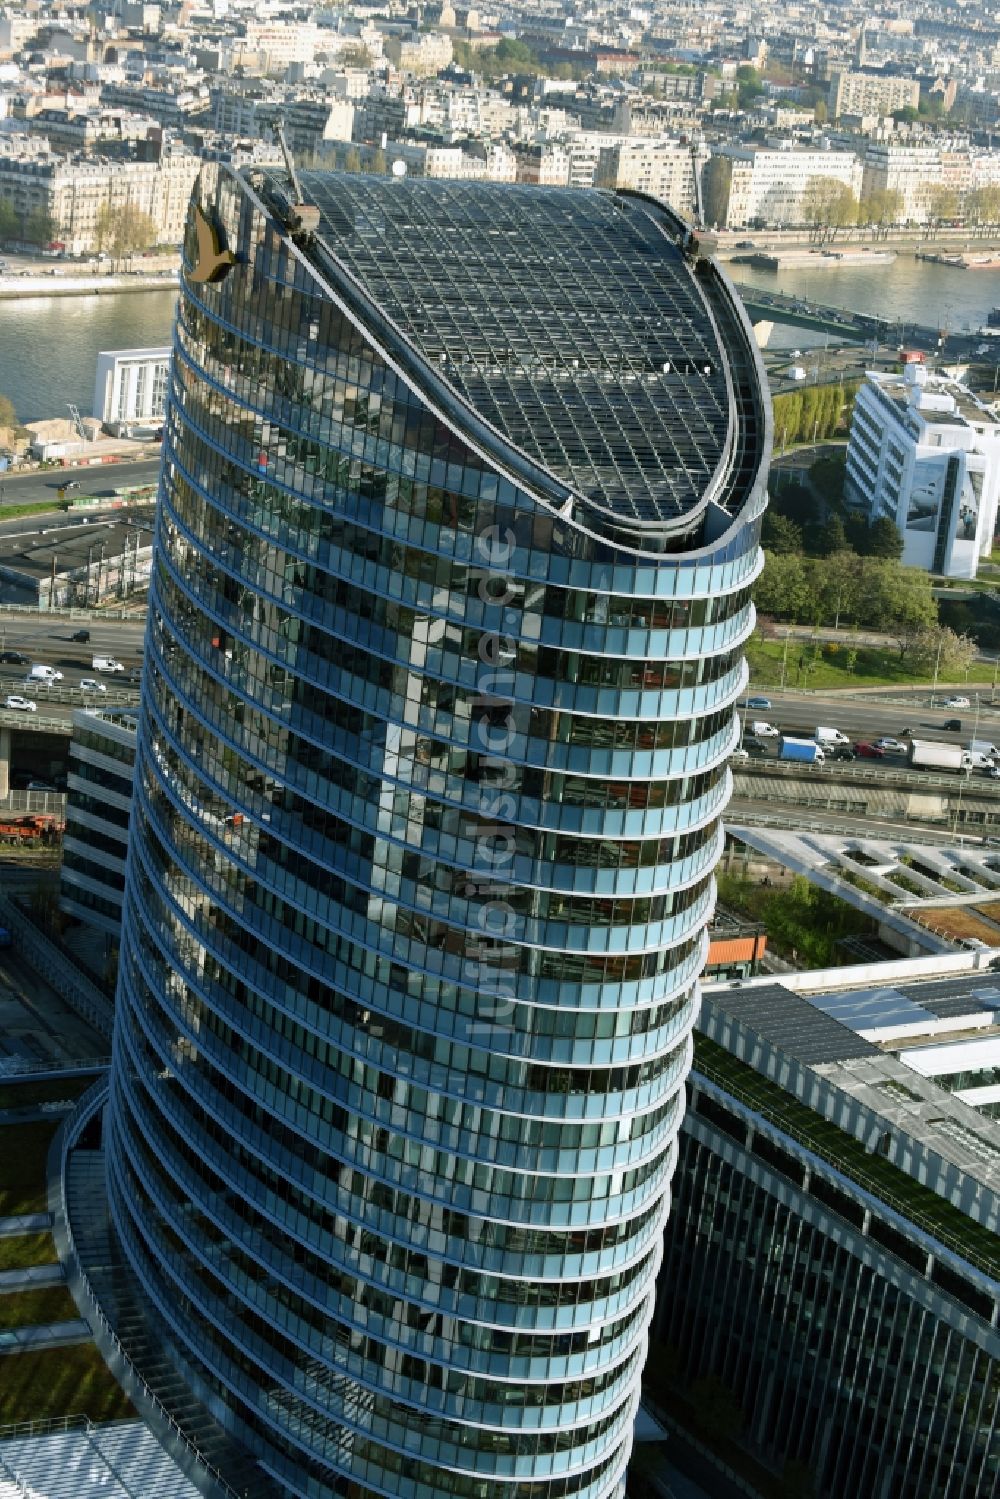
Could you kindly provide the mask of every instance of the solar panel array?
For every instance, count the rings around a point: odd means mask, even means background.
[[[321,210],[319,238],[441,377],[510,442],[588,500],[621,520],[650,524],[676,523],[699,504],[724,450],[730,413],[723,352],[700,289],[682,253],[660,230],[654,209],[608,193],[304,172],[303,197]],[[270,183],[283,192],[285,180],[274,171]]]

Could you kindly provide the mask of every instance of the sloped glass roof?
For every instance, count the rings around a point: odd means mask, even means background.
[[[595,506],[627,524],[675,525],[699,506],[725,450],[730,409],[724,354],[698,282],[655,206],[605,192],[304,172],[303,198],[321,209],[318,255],[332,254],[440,377],[507,440]],[[268,174],[272,188],[287,194],[286,177],[275,169]]]

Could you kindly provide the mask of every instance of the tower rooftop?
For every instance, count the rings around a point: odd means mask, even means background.
[[[409,345],[502,438],[600,512],[628,525],[675,528],[700,511],[731,451],[728,358],[700,279],[678,244],[679,221],[649,200],[605,192],[307,172],[301,174],[304,199],[320,208],[317,253],[330,255],[395,326]],[[274,168],[266,174],[270,188],[284,192],[284,173]]]

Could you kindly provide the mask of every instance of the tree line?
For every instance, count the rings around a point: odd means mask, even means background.
[[[158,235],[157,227],[151,216],[129,202],[119,206],[101,205],[96,216],[92,249],[99,251],[108,251],[114,259],[124,259],[129,255],[149,248],[157,243]],[[42,247],[49,244],[72,227],[58,224],[47,210],[39,208],[28,214],[19,213],[11,199],[0,198],[0,242],[18,241]]]
[[[813,386],[775,396],[773,402],[775,446],[780,450],[799,443],[814,443],[835,437],[848,424],[860,381],[850,381],[845,383]]]

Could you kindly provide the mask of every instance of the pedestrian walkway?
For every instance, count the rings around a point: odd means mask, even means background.
[[[29,1349],[66,1346],[92,1341],[92,1333],[88,1323],[82,1319],[71,1319],[63,1322],[0,1330],[0,1356],[19,1353]]]
[[[48,1263],[0,1271],[0,1294],[22,1289],[59,1283],[65,1279],[64,1268],[58,1263]]]
[[[51,1229],[53,1220],[49,1212],[18,1215],[0,1218],[0,1238],[14,1236],[39,1231]]]

